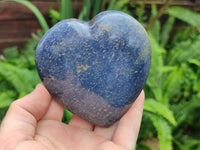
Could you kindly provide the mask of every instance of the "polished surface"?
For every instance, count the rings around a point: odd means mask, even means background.
[[[124,13],[117,11],[106,11],[99,14],[89,22],[85,22],[77,19],[70,19],[64,20],[58,23],[45,34],[39,43],[36,52],[35,59],[38,72],[45,86],[53,97],[68,109],[80,117],[96,125],[107,127],[117,121],[128,109],[140,93],[146,81],[149,71],[151,59],[151,48],[150,41],[146,32],[142,26],[132,17]]]

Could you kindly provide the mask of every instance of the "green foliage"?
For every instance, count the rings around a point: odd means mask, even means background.
[[[169,7],[165,12],[168,18],[162,23],[157,19],[148,32],[151,41],[152,49],[152,60],[150,72],[148,79],[144,88],[146,97],[144,108],[144,112],[137,148],[144,150],[150,149],[143,141],[150,138],[159,138],[160,150],[170,150],[174,149],[181,150],[200,149],[200,133],[199,129],[200,125],[199,115],[200,103],[200,47],[200,14],[196,12],[180,7]],[[5,59],[0,60],[0,121],[1,121],[8,107],[12,101],[32,91],[37,83],[41,82],[39,78],[35,67],[34,54],[38,41],[32,38],[20,52],[16,46],[5,50],[3,55]],[[103,10],[119,10],[127,13],[137,18],[145,26],[150,19],[157,15],[158,11],[156,5],[152,5],[151,10],[151,16],[146,16],[145,7],[143,3],[137,4],[128,0],[112,0],[108,4],[106,0],[101,1],[95,0],[84,0],[81,12],[75,13],[72,4],[72,0],[60,0],[58,4],[58,10],[50,9],[50,17],[53,25],[63,19],[75,17],[88,21],[99,12]],[[34,12],[42,26],[45,32],[48,28],[44,20],[41,14],[35,6],[26,0],[10,0],[19,2],[31,9]],[[68,110],[64,111],[63,122],[68,123],[72,115]],[[40,39],[44,33],[38,31],[35,39]],[[176,30],[173,29],[179,19],[179,28]]]
[[[160,38],[160,31],[161,25],[159,20],[156,20],[152,27],[151,26],[149,33],[150,31],[152,35],[157,42],[159,42]],[[157,8],[155,4],[152,5],[151,14],[152,14],[150,18],[150,19],[156,16],[158,12],[157,9]]]
[[[147,20],[147,16],[145,14],[145,4],[143,3],[142,2],[136,5],[133,1],[132,3],[130,3],[131,8],[134,10],[135,10],[133,14],[132,12],[132,16],[134,16],[141,24],[145,25],[146,24],[145,20]]]
[[[200,125],[200,121],[196,121],[200,116],[197,112],[200,108],[199,103],[199,95],[200,79],[199,75],[200,71],[199,63],[200,55],[200,38],[198,21],[194,23],[195,20],[200,20],[200,16],[199,13],[183,8],[177,7],[171,7],[165,11],[169,14],[169,18],[162,24],[165,24],[161,27],[158,19],[149,31],[152,47],[152,63],[149,76],[145,87],[146,99],[144,110],[148,112],[143,114],[148,116],[149,116],[155,129],[157,134],[156,134],[160,142],[160,149],[166,150],[174,148],[182,150],[195,149],[199,147],[199,135],[198,128]],[[183,21],[183,26],[176,30],[173,37],[171,36],[171,32],[177,19]],[[165,117],[169,117],[168,113],[170,113],[175,119],[176,124],[169,124],[171,121]],[[156,8],[152,7],[152,15],[156,15]],[[145,121],[142,126],[145,126]],[[152,128],[148,129],[145,130],[152,130]],[[151,113],[150,117],[148,113]],[[144,127],[140,128],[144,130]],[[162,107],[164,104],[165,108]]]
[[[162,118],[156,115],[148,114],[148,115],[151,119],[155,128],[156,128],[157,133],[159,141],[160,147],[161,150],[172,150],[172,137],[171,130],[172,130],[171,128],[166,121]]]
[[[15,97],[15,99],[25,95],[33,90],[36,84],[40,82],[40,81],[39,77],[35,68],[34,57],[34,53],[36,45],[37,42],[33,39],[31,39],[28,44],[24,47],[30,49],[25,49],[20,52],[21,53],[18,52],[16,47],[12,47],[4,50],[4,52],[5,60],[1,60],[0,63],[0,80],[2,83],[0,87],[0,91],[4,91],[0,94],[2,98],[6,95],[8,96],[8,100],[10,103],[10,99],[14,100]],[[17,92],[11,92],[11,90]],[[4,83],[6,82],[7,84]]]
[[[29,40],[29,41],[21,51],[18,50],[17,47],[13,47],[5,49],[3,55],[4,55],[4,59],[0,61],[0,122],[1,122],[5,113],[9,106],[14,100],[19,98],[27,94],[32,91],[35,87],[37,83],[41,82],[38,75],[36,70],[35,67],[34,55],[36,46],[38,42],[34,39],[33,38]],[[37,32],[37,36],[42,36],[41,32]]]
[[[177,123],[174,117],[174,116],[169,108],[165,105],[153,99],[146,99],[144,106],[144,110],[161,116],[167,120],[172,124],[175,126],[177,125]]]
[[[166,45],[169,40],[171,31],[173,28],[173,26],[175,22],[175,18],[172,16],[170,16],[165,23],[162,28],[163,28],[161,34],[160,40],[161,46],[166,46]]]
[[[12,102],[14,97],[15,97],[15,93],[12,91],[6,90],[8,91],[6,91],[2,93],[0,93],[0,108],[8,107]]]
[[[101,0],[93,0],[92,3],[93,8],[92,17],[96,16],[100,11],[102,11],[105,6],[105,2],[107,1],[103,0],[99,1]]]
[[[71,119],[71,118],[73,114],[69,111],[66,109],[65,108],[63,116],[62,121],[68,124]]]
[[[197,27],[200,32],[200,22],[199,17],[200,19],[200,14],[194,11],[190,10],[180,7],[176,6],[177,7],[172,7],[167,10],[168,14],[170,14],[172,16],[176,17],[176,18],[181,20],[191,25],[192,26]]]
[[[60,10],[60,18],[61,20],[71,18],[73,17],[73,15],[72,2],[69,0],[63,0],[61,1]]]
[[[29,69],[17,67],[8,63],[4,62],[0,62],[0,66],[1,66],[0,70],[0,74],[3,78],[11,83],[11,84],[15,89],[17,91],[20,93],[24,93],[23,92],[27,93],[32,91],[33,90],[32,85],[32,83],[35,83],[35,80],[33,80],[32,76],[36,76],[37,74],[35,72],[31,71],[27,70]]]
[[[108,10],[115,10],[122,11],[128,14],[132,14],[131,13],[128,9],[128,5],[130,0],[117,0],[119,1],[115,0],[111,0],[111,1],[107,9]]]
[[[82,10],[79,15],[78,18],[82,20],[89,21],[90,17],[90,14],[91,4],[90,0],[84,0],[83,3]]]
[[[49,11],[49,17],[50,15],[52,25],[54,25],[59,21],[61,20],[61,16],[59,12],[58,11],[51,8]]]

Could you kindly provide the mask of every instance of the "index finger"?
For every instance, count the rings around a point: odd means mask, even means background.
[[[29,132],[29,134],[33,134],[31,133],[34,132],[34,129],[37,124],[37,121],[41,119],[45,114],[48,109],[49,106],[52,98],[51,97],[50,95],[42,84],[38,84],[35,90],[29,94],[22,98],[13,102],[10,106],[4,119],[2,122],[1,126],[0,131],[6,133],[6,132],[10,134],[10,133],[18,131],[19,132],[22,134],[26,134],[26,132]],[[31,130],[30,131],[30,126],[33,129]]]

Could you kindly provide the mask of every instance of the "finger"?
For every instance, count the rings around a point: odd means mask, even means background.
[[[37,121],[41,119],[47,111],[51,101],[51,97],[50,95],[42,84],[38,84],[33,92],[20,99],[15,101],[11,104],[9,109],[1,125],[1,131],[12,133],[12,131],[17,131],[23,134],[32,134],[34,133],[34,129],[37,123]]]
[[[118,122],[117,122],[111,126],[107,128],[99,127],[101,126],[95,126],[94,131],[94,133],[98,134],[98,135],[103,137],[108,140],[111,140],[114,133],[118,124]]]
[[[130,149],[134,149],[135,147],[135,143],[136,143],[140,128],[143,111],[144,99],[145,95],[143,90],[134,103],[128,111],[120,120],[117,128],[112,140],[113,140],[113,142],[120,146],[124,148]]]
[[[48,109],[49,105],[51,101],[51,97],[45,88],[42,84],[38,84],[33,92],[22,98],[12,103],[3,121],[2,122],[0,129],[0,141],[6,145],[8,145],[12,148],[9,149],[14,149],[15,146],[19,143],[26,140],[33,140],[33,138],[35,134],[35,130],[37,123],[37,121],[41,119]]]
[[[93,130],[94,126],[93,124],[92,126],[92,124],[88,122],[73,114],[73,115],[69,123],[69,125],[77,127],[84,129],[91,130]]]
[[[57,101],[53,99],[51,102],[48,110],[42,119],[45,120],[54,120],[61,121],[63,116],[64,111],[64,107],[57,102]]]

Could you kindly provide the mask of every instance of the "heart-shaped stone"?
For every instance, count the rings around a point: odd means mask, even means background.
[[[130,107],[140,93],[146,81],[149,71],[151,59],[151,47],[149,38],[145,30],[140,23],[130,16],[122,12],[116,11],[106,11],[99,14],[89,22],[85,22],[77,19],[69,19],[61,21],[51,28],[43,37],[39,43],[36,51],[35,58],[37,69],[40,77],[49,92],[59,103],[72,112],[83,119],[93,124],[105,127],[108,127],[121,118],[121,117]]]

